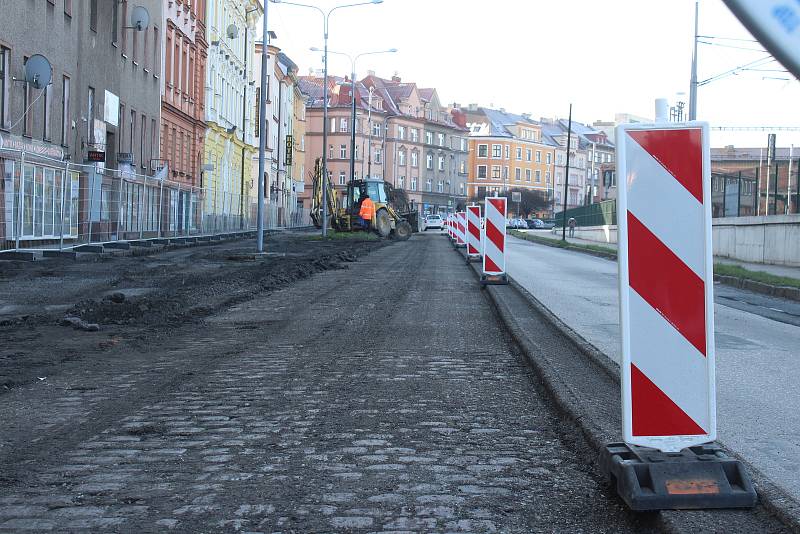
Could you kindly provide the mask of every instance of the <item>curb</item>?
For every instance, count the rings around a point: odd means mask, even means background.
[[[491,286],[484,289],[503,326],[517,345],[540,379],[543,386],[550,396],[557,410],[577,426],[587,443],[599,452],[606,444],[614,439],[582,409],[582,405],[573,389],[543,358],[537,357],[538,347],[526,334],[513,315],[499,293],[503,286]],[[724,444],[717,442],[727,454],[744,464],[756,489],[759,499],[758,503],[778,521],[793,532],[800,533],[800,503],[773,482],[745,459],[728,449]],[[529,306],[575,346],[579,354],[585,356],[590,365],[597,368],[618,387],[619,383],[619,365],[573,330],[510,276],[510,286]],[[676,523],[679,519],[676,514],[669,512],[661,515],[667,529],[675,531],[683,531],[684,527]],[[472,273],[479,278],[479,266],[472,264]]]

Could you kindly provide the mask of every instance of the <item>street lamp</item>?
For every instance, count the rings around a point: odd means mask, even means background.
[[[335,6],[327,11],[327,12],[316,6],[292,2],[286,2],[282,0],[269,0],[273,3],[279,3],[313,9],[319,12],[323,17],[324,45],[324,71],[323,94],[323,141],[322,154],[323,166],[322,170],[323,180],[328,180],[327,163],[327,153],[328,113],[328,47],[329,25],[330,16],[335,10],[351,7],[373,4],[380,4],[384,0],[375,0]],[[322,236],[327,237],[328,210],[327,207],[327,187],[323,186],[322,190],[323,196],[323,207]]]
[[[356,115],[356,107],[355,98],[356,84],[355,80],[356,74],[356,61],[361,57],[367,55],[371,55],[387,53],[395,53],[399,50],[395,48],[385,50],[366,52],[358,54],[354,57],[346,53],[333,51],[327,51],[330,53],[347,57],[351,62],[351,136],[350,159],[350,181],[354,181],[355,165],[355,149],[356,137],[355,133]],[[312,47],[310,51],[318,52],[323,51],[316,47]]]

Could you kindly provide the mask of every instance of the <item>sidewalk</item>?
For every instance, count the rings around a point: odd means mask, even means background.
[[[780,276],[800,280],[800,267],[787,266],[745,262],[725,257],[715,256],[713,261],[716,263],[739,266],[751,271],[761,271],[776,276]],[[618,249],[616,243],[610,243],[591,241],[583,239],[566,237],[567,242],[576,245],[586,245],[599,246],[614,250]],[[561,235],[560,230],[556,235],[550,231],[521,231],[535,236],[556,241],[561,241]]]

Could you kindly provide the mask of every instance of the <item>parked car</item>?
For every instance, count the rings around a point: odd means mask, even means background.
[[[425,222],[424,229],[426,231],[431,228],[436,229],[442,229],[444,225],[443,220],[439,214],[430,214],[425,218]]]
[[[512,219],[507,219],[507,228],[518,229],[527,229],[528,226],[524,219],[516,218]]]
[[[527,226],[530,229],[550,229],[554,227],[554,224],[551,222],[546,222],[541,219],[535,218],[526,220]]]

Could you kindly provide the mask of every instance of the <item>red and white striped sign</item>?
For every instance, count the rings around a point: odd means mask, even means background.
[[[621,298],[623,431],[625,442],[671,451],[716,440],[716,420],[712,260],[709,129],[707,123],[691,122],[679,124],[622,125],[617,128],[618,151],[617,170],[621,185],[618,202],[620,289]]]
[[[467,207],[467,252],[468,258],[471,256],[476,257],[480,255],[481,251],[481,231],[480,222],[481,210],[480,206],[476,205]]]
[[[503,197],[485,197],[485,211],[486,209],[483,263],[483,274],[494,276],[504,275],[506,267],[505,260],[506,230],[506,215],[507,199]]]
[[[465,212],[456,212],[456,246],[461,247],[466,246],[466,216]]]
[[[453,224],[453,216],[452,214],[448,214],[446,219],[448,236],[451,240],[454,239]]]

